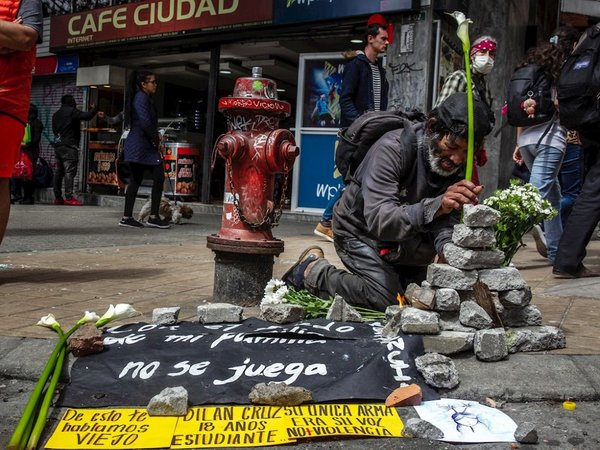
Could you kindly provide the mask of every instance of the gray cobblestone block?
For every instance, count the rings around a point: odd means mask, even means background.
[[[267,321],[280,324],[286,324],[304,320],[305,316],[305,310],[302,306],[293,304],[265,304],[260,307],[262,318]]]
[[[437,353],[447,355],[458,353],[473,349],[474,332],[448,331],[442,331],[437,335],[427,335],[423,336],[424,351],[427,353]]]
[[[361,315],[340,296],[336,295],[333,302],[328,311],[326,318],[330,320],[342,321],[349,322],[359,322],[359,323],[364,321]]]
[[[510,329],[506,330],[508,351],[511,353],[522,352],[529,352],[544,351],[556,349],[561,349],[566,347],[566,338],[564,332],[558,328],[551,326],[532,326],[522,328]]]
[[[489,362],[502,360],[508,356],[507,341],[505,330],[502,328],[494,328],[496,329],[483,330],[479,330],[475,333],[474,346],[474,351],[477,358],[483,361]]]
[[[432,286],[448,288],[459,290],[472,290],[472,286],[477,280],[478,275],[476,271],[471,271],[458,269],[447,264],[430,264],[427,269],[427,274],[426,279]]]
[[[402,432],[403,437],[412,438],[426,439],[433,440],[442,439],[444,435],[443,431],[438,428],[434,425],[426,421],[419,418],[409,418]]]
[[[482,204],[474,205],[467,205],[469,204],[463,206],[463,224],[470,227],[493,227],[500,219],[500,213],[497,211],[489,207]]]
[[[188,393],[186,389],[180,385],[176,387],[168,387],[164,389],[158,394],[151,398],[147,407],[147,411],[150,416],[184,416],[187,414],[188,402]]]
[[[473,333],[477,330],[474,328],[465,326],[460,323],[459,316],[458,312],[441,312],[440,315],[440,326],[441,330],[446,331],[453,331],[468,332]]]
[[[237,323],[242,321],[243,308],[241,306],[225,303],[216,303],[212,304],[201,305],[197,307],[197,313],[199,322],[203,324],[224,323]]]
[[[537,306],[530,304],[522,308],[506,308],[502,315],[504,325],[510,327],[516,327],[537,326],[542,325],[542,316]]]
[[[514,434],[515,440],[520,443],[531,444],[536,444],[538,441],[538,435],[537,430],[535,424],[528,422],[524,422],[519,424]]]
[[[459,316],[460,323],[466,326],[474,328],[478,330],[482,329],[491,328],[493,324],[492,320],[483,308],[473,301],[462,302],[461,304]]]
[[[422,375],[426,383],[437,388],[451,389],[457,386],[459,382],[458,372],[454,363],[449,357],[435,353],[428,353],[415,359],[415,364],[417,369]]]
[[[486,248],[494,246],[496,243],[495,231],[493,227],[469,227],[463,224],[458,224],[454,226],[452,238],[452,242],[459,247],[470,248]]]
[[[504,291],[499,293],[499,297],[500,301],[505,307],[510,308],[518,308],[526,306],[529,304],[532,298],[532,295],[530,287],[524,287],[526,288]]]
[[[407,287],[404,295],[408,302],[413,306],[420,309],[432,310],[435,305],[435,291],[432,287],[428,286],[422,287],[414,283],[410,283]]]
[[[401,309],[400,305],[396,304],[397,305],[391,305],[386,308],[385,313],[385,317],[387,322],[388,322],[395,316],[401,312]]]
[[[460,309],[460,305],[461,301],[458,292],[454,289],[444,288],[440,288],[436,290],[435,299],[435,311],[457,311]]]
[[[479,281],[485,283],[491,291],[505,291],[519,289],[523,289],[527,287],[527,284],[516,267],[501,267],[503,268],[485,269],[479,271]]]
[[[405,307],[402,311],[400,323],[402,332],[410,334],[436,334],[440,332],[439,320],[439,316],[436,312],[422,310],[411,307]]]
[[[504,253],[500,250],[496,249],[484,250],[463,248],[451,243],[447,243],[444,247],[444,255],[449,265],[463,270],[496,268],[501,266],[504,260]]]
[[[152,323],[159,325],[173,325],[177,323],[179,314],[181,309],[180,307],[166,307],[164,308],[157,308],[153,309],[152,318]]]

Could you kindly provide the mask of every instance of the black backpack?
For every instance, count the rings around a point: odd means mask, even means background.
[[[410,112],[395,111],[373,111],[367,112],[358,117],[349,127],[340,129],[338,133],[339,140],[335,152],[335,161],[337,169],[344,178],[345,183],[349,181],[356,170],[373,144],[387,132],[404,127],[411,122],[420,122],[424,121],[426,116],[418,110]]]
[[[530,64],[518,69],[512,75],[508,85],[507,96],[507,118],[510,125],[518,127],[526,127],[547,122],[552,119],[555,113],[554,102],[552,96],[552,84],[551,79],[544,69],[534,64]]]
[[[600,24],[587,29],[585,38],[566,60],[562,68],[557,84],[557,91],[561,124],[570,130],[577,130],[591,126],[600,125]]]

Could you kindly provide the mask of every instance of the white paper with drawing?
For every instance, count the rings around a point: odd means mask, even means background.
[[[443,431],[444,436],[441,440],[451,442],[473,443],[494,442],[514,442],[514,433],[517,427],[516,423],[508,416],[499,410],[488,407],[472,401],[452,399],[441,399],[433,401],[424,402],[415,408],[421,419],[428,421]]]

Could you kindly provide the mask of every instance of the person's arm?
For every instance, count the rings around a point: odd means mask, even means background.
[[[32,122],[30,127],[31,131],[31,140],[29,146],[35,148],[39,146],[41,141],[43,128],[43,124],[38,118]]]
[[[72,118],[77,120],[84,121],[88,121],[94,118],[98,112],[98,111],[93,104],[91,108],[89,111],[85,112],[80,110],[76,108],[74,108],[72,114]]]
[[[0,21],[0,48],[12,51],[27,51],[34,47],[38,40],[38,32],[32,27],[22,24],[14,22]]]
[[[342,89],[339,101],[342,113],[342,115],[350,121],[354,120],[360,115],[354,103],[354,99],[358,88],[358,84],[360,81],[358,61],[352,61],[346,65],[343,76]]]

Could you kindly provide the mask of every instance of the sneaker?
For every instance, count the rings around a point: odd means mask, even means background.
[[[84,204],[76,199],[77,198],[71,197],[73,198],[65,199],[64,201],[64,205],[77,206],[81,206]]]
[[[126,227],[139,228],[143,228],[144,226],[142,223],[136,220],[132,217],[128,217],[130,218],[122,218],[119,223],[119,226]]]
[[[324,252],[319,246],[311,246],[304,250],[299,257],[296,263],[289,268],[282,277],[282,281],[298,290],[305,289],[304,282],[306,274],[306,270],[310,263],[320,259],[324,258]]]
[[[536,248],[539,254],[545,258],[549,257],[548,256],[547,249],[547,245],[544,233],[539,225],[535,225],[531,231],[532,236],[535,242]]]
[[[53,202],[54,205],[63,205],[65,203],[63,198],[61,197],[57,197],[59,198],[55,198]]]
[[[164,229],[167,229],[171,227],[170,222],[167,220],[163,219],[159,217],[151,217],[153,216],[149,217],[146,223],[147,226],[152,227]]]
[[[317,225],[313,232],[314,234],[327,240],[334,243],[334,234],[331,225],[331,221],[320,221]]]

